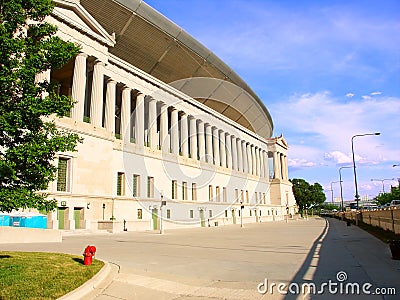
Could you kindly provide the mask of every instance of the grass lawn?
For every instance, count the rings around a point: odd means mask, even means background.
[[[51,253],[25,252],[6,252],[0,251],[0,299],[56,299],[78,287],[91,278],[103,267],[104,263],[94,259],[92,266],[83,266],[83,256],[77,256],[65,254]]]

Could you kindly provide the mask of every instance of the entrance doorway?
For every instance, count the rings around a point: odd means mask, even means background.
[[[81,229],[84,227],[82,227],[84,219],[84,212],[83,208],[75,207],[74,209],[74,213],[75,229]]]
[[[58,228],[59,229],[66,229],[66,223],[68,219],[68,209],[65,207],[58,207],[57,210]]]
[[[159,225],[158,210],[157,208],[153,208],[152,211],[152,218],[153,230],[159,230]]]
[[[201,227],[205,227],[206,226],[205,222],[205,218],[204,211],[203,209],[200,209],[199,213],[200,215]]]

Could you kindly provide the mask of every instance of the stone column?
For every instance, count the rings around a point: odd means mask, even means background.
[[[219,131],[219,135],[220,153],[220,158],[221,166],[225,168],[227,167],[226,151],[225,136],[225,132],[221,130]]]
[[[158,144],[157,137],[157,103],[156,99],[152,98],[149,99],[148,108],[148,135],[149,135],[148,139],[149,145],[151,149],[157,149]]]
[[[275,150],[273,153],[273,159],[274,173],[274,177],[275,179],[279,179],[280,178],[280,174],[279,169],[280,171],[279,163],[278,154]]]
[[[287,160],[287,156],[285,154],[284,160],[285,158],[285,176],[286,174],[285,179],[288,180],[289,180],[289,168]]]
[[[246,146],[247,150],[246,148],[247,155],[248,167],[248,173],[251,174],[252,174],[253,170],[252,158],[251,151],[251,145],[248,143]]]
[[[218,128],[214,127],[213,128],[213,151],[214,163],[216,166],[220,166],[220,145],[219,136],[219,132]]]
[[[205,126],[203,121],[201,120],[199,120],[198,125],[198,147],[199,157],[201,161],[206,161],[205,152]]]
[[[236,141],[237,145],[237,149],[238,161],[238,166],[237,166],[239,171],[242,172],[243,172],[243,154],[241,144],[241,139],[239,138],[238,137]]]
[[[250,149],[251,151],[252,168],[252,174],[255,175],[256,175],[256,165],[255,152],[255,148],[252,144]]]
[[[135,143],[140,146],[144,146],[144,107],[145,95],[141,93],[138,93],[137,96],[136,100],[135,115]]]
[[[115,112],[116,90],[116,81],[109,79],[107,82],[106,102],[105,105],[105,126],[106,130],[110,132],[115,133]]]
[[[160,125],[160,145],[163,152],[165,152],[169,153],[170,149],[169,151],[170,146],[168,136],[168,106],[162,102],[161,106]]]
[[[208,163],[213,163],[213,156],[212,137],[212,132],[211,125],[207,123],[205,124],[206,142],[206,159]]]
[[[287,159],[286,155],[282,155],[283,169],[283,176],[282,176],[284,180],[288,180],[288,174]]]
[[[102,114],[103,106],[104,72],[104,63],[99,60],[96,60],[94,65],[93,74],[92,90],[91,99],[90,116],[91,124],[97,127],[102,127]]]
[[[259,148],[254,146],[255,161],[256,165],[255,175],[260,176],[260,163],[259,152]]]
[[[247,151],[246,142],[242,141],[241,145],[240,145],[242,149],[243,163],[243,171],[244,173],[248,173],[249,172],[248,163]]]
[[[45,81],[50,82],[51,72],[51,70],[49,69],[45,71],[37,74],[35,76],[35,84],[37,84],[45,82]],[[48,96],[48,92],[47,91],[43,91],[41,97],[43,99],[47,97]],[[72,118],[72,113],[71,116]]]
[[[232,168],[233,170],[237,170],[238,168],[238,161],[237,146],[236,137],[232,135],[231,137],[232,139],[231,143],[232,145]]]
[[[186,114],[184,112],[181,117],[181,145],[180,145],[183,158],[184,157],[188,157],[188,119]]]
[[[171,127],[170,131],[171,141],[171,149],[173,154],[178,155],[179,155],[179,136],[178,117],[178,110],[175,108],[173,108],[171,114]]]
[[[258,154],[259,155],[260,167],[260,177],[264,178],[265,177],[264,170],[264,160],[263,151],[260,147]]]
[[[265,179],[266,177],[269,181],[269,165],[268,152],[264,151],[263,153],[264,159],[264,173]]]
[[[75,60],[73,77],[72,92],[72,100],[76,102],[72,108],[72,112],[71,117],[76,121],[83,121],[84,110],[85,96],[87,76],[86,65],[87,58],[87,54],[80,53],[76,56]]]
[[[225,137],[226,153],[227,168],[232,169],[232,144],[231,140],[232,138],[230,134],[228,132]]]
[[[192,116],[190,116],[189,119],[189,129],[190,149],[190,157],[193,159],[197,160],[198,155],[197,154],[198,145],[197,144],[197,128],[196,119]]]
[[[129,143],[130,141],[130,124],[131,100],[131,88],[127,87],[124,87],[122,91],[121,113],[121,117],[120,130],[121,138],[125,143]]]

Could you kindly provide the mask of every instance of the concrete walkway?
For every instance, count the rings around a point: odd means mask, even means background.
[[[65,236],[62,243],[40,244],[9,244],[0,246],[0,250],[65,252],[80,255],[87,244],[94,244],[98,250],[97,258],[110,262],[116,271],[103,282],[97,296],[86,297],[85,299],[107,300],[116,299],[232,299],[298,299],[308,298],[315,299],[346,298],[354,299],[398,299],[400,292],[400,261],[391,260],[388,246],[355,226],[346,227],[346,223],[333,219],[311,218],[307,220],[254,224],[249,224],[244,228],[233,226],[171,230],[162,235],[151,232],[125,232],[118,234],[86,235]],[[396,288],[398,296],[353,295],[352,290],[346,292],[346,283],[357,284],[372,284],[368,291],[375,292],[375,288]],[[326,286],[321,294],[302,295],[301,289],[303,283],[315,283],[317,291],[330,281],[338,285],[342,283],[343,291],[333,295]],[[286,292],[290,283],[292,292],[298,285],[301,291],[295,295],[281,293],[276,289],[280,283]]]

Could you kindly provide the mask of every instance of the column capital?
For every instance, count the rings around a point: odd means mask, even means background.
[[[79,52],[76,56],[78,57],[79,56],[80,57],[87,58],[88,56],[89,55],[83,52]]]

